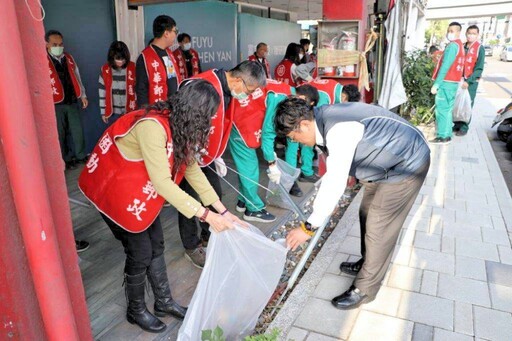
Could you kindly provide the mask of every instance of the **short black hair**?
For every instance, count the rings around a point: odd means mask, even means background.
[[[162,37],[165,32],[165,31],[170,30],[176,26],[176,23],[174,19],[169,16],[165,15],[159,15],[154,19],[153,24],[153,37],[158,38]]]
[[[280,103],[277,108],[274,120],[275,129],[277,136],[287,136],[291,132],[299,127],[301,121],[305,120],[312,121],[314,120],[314,114],[313,107],[309,105],[306,101],[297,97],[289,97]]]
[[[476,29],[479,34],[479,27],[476,25],[471,25],[467,28],[466,32],[467,32],[472,29]]]
[[[306,101],[309,103],[313,102],[313,106],[317,106],[319,99],[319,93],[317,89],[313,86],[309,84],[305,84],[300,86],[296,87],[296,95],[301,95],[306,97]]]
[[[267,46],[267,44],[263,42],[261,42],[257,44],[256,49],[257,50],[262,47],[265,46]]]
[[[462,27],[460,23],[458,22],[454,22],[456,21],[452,22],[447,26],[449,27],[453,26],[457,26],[459,28],[459,32],[462,28]]]
[[[250,61],[246,60],[239,64],[229,71],[231,76],[237,78],[241,78],[248,84],[253,86],[262,87],[266,87],[266,74],[263,68],[260,63],[254,61]]]
[[[191,36],[189,34],[185,33],[180,33],[177,37],[178,44],[179,43],[184,42],[182,41],[186,39],[184,38],[188,38],[190,42],[191,40]]]
[[[127,46],[124,42],[120,41],[114,41],[110,46],[108,53],[108,58],[107,56],[108,63],[111,67],[115,67],[115,59],[119,60],[124,59],[126,63],[121,67],[124,68],[127,66],[130,61],[130,54],[129,50]]]
[[[311,41],[308,39],[302,38],[304,39],[300,39],[300,45],[303,46],[309,44],[311,44]]]
[[[431,45],[429,48],[429,54],[431,54],[439,50],[438,47],[434,46],[436,45]]]
[[[49,40],[50,36],[54,35],[58,35],[59,36],[63,39],[63,36],[61,32],[56,30],[50,30],[46,32],[45,37],[45,41],[48,42],[49,42]]]
[[[361,98],[361,94],[356,85],[350,84],[342,87],[342,93],[345,93],[349,102],[359,102]]]

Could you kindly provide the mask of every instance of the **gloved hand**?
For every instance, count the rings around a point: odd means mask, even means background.
[[[437,95],[438,88],[434,85],[433,87],[432,85],[431,92],[431,93],[435,95],[436,93]]]
[[[219,157],[220,158],[218,158],[214,160],[215,166],[216,171],[218,175],[222,177],[226,176],[227,172],[227,168],[225,163],[223,159]]]
[[[281,172],[275,163],[274,165],[269,166],[267,173],[270,180],[275,183],[278,184],[279,184],[281,176]]]

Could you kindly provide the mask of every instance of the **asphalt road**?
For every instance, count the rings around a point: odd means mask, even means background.
[[[497,56],[486,57],[486,64],[484,69],[483,78],[477,97],[482,96],[490,100],[497,110],[503,107],[510,102],[512,102],[512,62],[507,62],[499,61]],[[512,153],[508,152],[503,141],[498,140],[495,130],[489,137],[491,144],[507,184],[510,193],[512,193]]]

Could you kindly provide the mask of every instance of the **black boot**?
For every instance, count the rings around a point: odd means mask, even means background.
[[[182,320],[186,316],[187,308],[181,306],[172,299],[171,292],[167,275],[164,255],[162,255],[152,260],[148,270],[148,277],[155,297],[154,310],[155,315],[161,317],[168,315],[170,315]]]
[[[144,330],[149,332],[156,333],[162,332],[166,329],[166,325],[147,310],[145,302],[144,292],[146,280],[146,272],[135,275],[131,275],[125,274],[126,294],[128,302],[127,315],[127,320],[132,324],[136,324]]]
[[[343,262],[340,264],[340,268],[341,272],[351,275],[357,275],[358,273],[361,269],[364,262],[364,258],[363,258],[356,262]]]

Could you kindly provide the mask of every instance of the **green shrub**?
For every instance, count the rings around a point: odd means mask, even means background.
[[[201,341],[227,341],[223,334],[223,329],[218,326],[213,330],[203,330],[202,333]],[[259,335],[251,336],[244,337],[244,341],[276,341],[280,333],[279,329],[274,329],[269,333]]]
[[[413,124],[429,123],[433,118],[433,114],[431,110],[434,105],[435,96],[430,93],[433,82],[431,78],[433,71],[435,65],[430,56],[423,50],[413,50],[405,54],[404,59],[404,64],[402,77],[406,93],[408,97],[408,101],[401,107],[401,115],[408,116]]]

